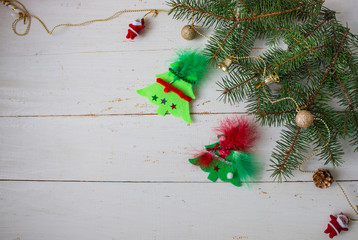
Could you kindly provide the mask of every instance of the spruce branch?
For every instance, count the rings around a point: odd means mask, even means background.
[[[336,45],[320,45],[322,46],[318,46],[310,48],[291,57],[283,62],[280,63],[273,68],[275,69],[279,69],[277,68],[281,67],[291,61],[299,57],[312,51],[315,51],[323,48],[335,46]]]
[[[317,124],[313,123],[313,125],[318,133],[321,141],[322,141],[322,145],[326,145],[327,142],[326,141],[323,137],[323,136],[320,130],[317,126]],[[328,151],[330,159],[333,164],[336,163],[336,162],[331,150],[330,151],[329,146],[327,146],[324,148]]]
[[[310,35],[325,23],[330,20],[334,18],[335,12],[331,11],[332,12],[329,12],[324,15],[324,19],[319,23],[310,31],[303,36],[306,38],[310,36]]]
[[[354,108],[353,103],[344,85],[343,84],[341,79],[337,73],[336,71],[334,74],[336,77],[340,87],[346,98],[348,102],[350,108],[354,111]]]
[[[280,164],[276,165],[278,166],[277,173],[278,174],[280,174],[288,160],[291,153],[294,149],[294,147],[298,138],[299,134],[301,130],[301,128],[298,128],[294,138],[290,147],[286,153],[285,152],[285,156],[283,160]]]
[[[309,74],[311,77],[313,73],[312,72],[306,60],[304,62],[307,69],[308,74]]]
[[[309,102],[309,107],[313,105],[316,99],[318,94],[322,87],[326,79],[330,73],[332,68],[336,64],[337,58],[341,50],[344,43],[349,32],[349,28],[347,28],[345,32],[343,37],[342,37],[341,41],[338,46],[337,49],[336,53],[332,60],[332,61],[327,67],[324,75],[319,85],[319,86],[311,99],[310,104]]]
[[[245,29],[244,33],[239,43],[239,45],[237,49],[237,52],[240,52],[240,50],[244,41],[246,37],[250,26],[252,22],[251,19],[246,26]]]
[[[212,60],[217,57],[218,52],[221,50],[221,46],[223,46],[223,45],[231,34],[232,34],[233,30],[236,28],[239,23],[237,21],[228,32],[225,37],[220,44],[220,46],[218,46],[215,52],[211,58],[211,60]]]
[[[280,87],[282,88],[279,88],[280,91],[294,93],[305,97],[306,95],[307,97],[307,94],[300,92],[287,89]]]
[[[219,1],[221,5],[225,6],[227,9],[228,10],[235,16],[236,16],[236,14],[232,9],[228,7],[229,6],[222,1],[223,0],[217,0]]]
[[[257,115],[261,118],[262,118],[269,115],[280,115],[290,113],[296,113],[297,109],[291,109],[293,110],[280,111],[276,112],[278,111],[274,112],[265,112],[267,111],[258,112]]]
[[[329,116],[319,108],[313,108],[315,109],[311,109],[311,112],[316,115],[321,117],[324,121],[325,120],[328,125],[332,127],[335,131],[335,132],[339,133],[340,131],[335,121],[331,118],[336,116],[336,112],[334,111],[333,110],[331,116]],[[327,110],[326,108],[325,110]]]
[[[358,139],[357,135],[358,131],[358,118],[356,110],[353,102],[351,98],[338,73],[336,72],[335,71],[335,75],[341,89],[348,103],[348,110],[347,110],[345,115],[343,132],[344,136],[346,134],[347,126],[348,119],[349,115],[352,115],[353,121],[352,120],[353,129],[356,131],[353,131],[353,139]],[[357,146],[355,150],[356,152],[358,148],[357,140],[355,140],[355,143],[353,140],[353,144]]]
[[[331,25],[333,32],[333,38],[335,44],[337,42],[336,38],[337,40],[335,29],[334,18],[332,18],[331,21]]]
[[[211,5],[212,1],[197,1],[197,5],[202,7],[197,7],[190,5],[195,1],[187,0],[173,0],[167,3],[171,8],[169,14],[174,12],[178,13],[181,10],[186,10],[187,14],[191,14],[190,12],[197,13],[201,15],[208,16],[229,21],[237,22],[260,19],[282,15],[294,12],[302,11],[303,10],[323,3],[325,0],[320,0],[315,2],[304,4],[298,4],[299,6],[293,8],[280,10],[280,11],[271,12],[267,13],[257,14],[245,3],[243,1],[239,1],[250,10],[253,15],[245,17],[240,17],[232,9],[228,8],[227,4],[224,4],[223,1],[219,1],[219,3],[227,8],[231,13],[235,15],[235,17],[229,17],[213,13],[213,11],[208,11],[204,10],[203,5]],[[183,18],[183,11],[182,14],[173,17]]]
[[[250,6],[246,4],[243,0],[239,0],[248,10],[249,8],[249,10],[255,17],[256,14],[251,8]]]
[[[283,130],[281,134],[281,140],[278,141],[277,144],[272,153],[272,158],[276,160],[271,160],[272,163],[271,168],[272,166],[271,172],[272,171],[271,177],[272,177],[280,182],[284,179],[286,179],[292,175],[292,171],[296,168],[299,162],[303,156],[299,152],[305,147],[304,143],[300,137],[301,128],[292,125],[288,125],[288,130]]]
[[[325,161],[325,165],[329,163],[330,163],[334,166],[338,166],[342,163],[342,159],[341,158],[343,154],[342,148],[341,144],[337,142],[337,139],[335,134],[331,134],[331,137],[329,142],[327,146],[324,145],[326,145],[328,138],[328,132],[323,130],[325,130],[323,126],[318,126],[318,123],[314,122],[313,124],[314,128],[312,128],[312,131],[309,131],[308,134],[312,134],[315,138],[314,144],[316,144],[318,149],[319,146],[325,146],[317,155],[321,157],[321,159]]]
[[[316,155],[321,159],[336,166],[340,165],[343,152],[338,138],[348,137],[351,144],[358,149],[358,37],[336,20],[336,12],[324,7],[323,0],[267,0],[263,1],[243,0],[172,0],[174,19],[188,19],[203,26],[215,26],[204,52],[214,61],[227,58],[227,53],[237,58],[230,68],[229,73],[217,84],[221,89],[220,99],[231,104],[245,102],[248,113],[252,114],[262,125],[275,126],[285,126],[271,156],[272,176],[280,181],[291,176],[306,152],[313,146],[321,151]],[[315,118],[320,118],[324,123],[317,121],[308,129],[301,129],[295,124],[296,106],[290,100],[272,104],[266,96],[273,100],[288,98],[295,100],[300,108],[311,112]],[[255,39],[265,39],[270,48],[260,57],[265,60],[267,76],[263,76],[264,66],[262,62],[239,58],[250,56]],[[266,79],[272,71],[276,71],[281,79],[279,86],[264,86],[268,93],[262,93],[264,87],[257,85]],[[330,128],[330,141],[327,145],[328,134],[325,124]],[[279,42],[287,44],[287,50],[280,47]],[[331,102],[337,102],[339,107],[332,107]]]

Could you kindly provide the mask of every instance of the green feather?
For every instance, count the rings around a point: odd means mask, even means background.
[[[188,82],[192,84],[197,84],[200,79],[202,79],[205,73],[208,69],[208,57],[204,56],[201,52],[185,49],[187,50],[181,50],[177,52],[178,57],[171,65],[170,71],[177,76],[176,77],[175,81],[180,79]]]
[[[248,185],[250,180],[257,179],[260,174],[261,170],[261,167],[259,163],[251,154],[243,152],[234,151],[232,158],[232,161],[234,165],[236,174],[237,174],[239,179],[244,183]]]

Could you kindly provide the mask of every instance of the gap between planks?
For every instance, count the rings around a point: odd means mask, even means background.
[[[166,48],[162,49],[154,49],[156,50],[149,49],[129,50],[110,50],[112,51],[107,50],[95,51],[74,52],[56,53],[42,53],[18,55],[14,55],[11,57],[23,57],[42,56],[62,56],[66,55],[83,54],[99,54],[118,53],[128,53],[147,52],[151,53],[149,52],[168,51],[176,51],[179,49],[177,48]],[[264,50],[267,48],[252,48],[252,50]]]
[[[41,117],[45,118],[66,117],[102,117],[111,116],[109,117],[118,116],[153,116],[158,114],[156,113],[127,113],[129,114],[123,113],[125,114],[71,114],[65,115],[67,114],[61,115],[16,115],[12,116],[10,115],[0,116],[0,118],[30,118]],[[196,113],[189,113],[192,115],[222,115],[243,114],[247,114],[249,113],[243,112],[212,112],[214,113],[206,112],[198,112]]]
[[[155,183],[168,184],[214,184],[213,182],[205,181],[129,181],[123,180],[113,181],[107,180],[109,181],[103,180],[62,180],[40,179],[31,179],[33,180],[27,179],[0,179],[0,182],[52,182],[57,183],[55,182],[62,183],[123,183],[121,184],[131,183],[129,184],[136,183],[142,184],[145,183],[152,183],[157,184]],[[284,181],[280,182],[274,181],[250,181],[248,182],[252,184],[255,183],[268,183],[272,184],[293,183],[312,183],[312,181],[305,180],[296,180],[292,181]],[[358,182],[358,180],[335,180],[338,182]],[[217,184],[228,184],[225,182],[214,182]]]

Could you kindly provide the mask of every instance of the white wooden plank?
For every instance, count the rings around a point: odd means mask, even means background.
[[[10,14],[6,7],[1,6],[0,11],[1,20],[0,25],[1,32],[0,37],[0,41],[7,44],[0,44],[0,52],[10,55],[20,55],[65,54],[79,52],[91,52],[128,51],[168,49],[182,45],[188,45],[187,41],[181,38],[180,33],[181,29],[186,23],[174,20],[165,13],[161,12],[155,17],[150,16],[146,17],[146,28],[141,33],[141,37],[135,39],[134,41],[126,39],[128,25],[134,20],[143,16],[147,12],[131,13],[127,13],[120,15],[111,21],[95,23],[80,27],[74,27],[70,28],[66,27],[56,29],[52,37],[48,35],[37,20],[33,19],[30,32],[27,36],[19,37],[12,33],[11,25],[14,19]],[[160,9],[169,10],[164,1],[160,0],[142,1],[123,1],[109,0],[105,2],[97,0],[75,1],[71,0],[57,1],[48,1],[34,0],[23,2],[31,13],[41,18],[49,28],[62,23],[79,23],[93,19],[106,18],[118,11],[127,9],[134,10],[153,8]],[[202,37],[190,42],[190,45],[195,44],[199,44],[203,41]],[[24,27],[19,22],[19,33]]]
[[[336,187],[324,190],[315,188],[309,183],[297,183],[275,184],[266,183],[254,185],[250,190],[238,189],[226,184],[187,184],[183,183],[157,184],[73,183],[5,182],[1,182],[0,219],[0,239],[42,240],[85,239],[89,240],[136,239],[153,239],[157,240],[166,239],[271,239],[293,239],[307,240],[314,239],[329,239],[323,232],[329,220],[329,215],[343,212],[351,216],[352,211]],[[349,231],[341,234],[340,239],[355,239],[358,233],[358,228],[355,223],[351,223]],[[357,182],[352,183],[343,183],[348,193],[355,197],[351,200],[357,201]]]
[[[63,180],[72,179],[79,180],[132,181],[206,181],[207,174],[189,163],[187,159],[203,149],[204,145],[214,143],[217,139],[212,129],[227,115],[193,115],[195,124],[187,124],[180,119],[169,115],[164,117],[153,115],[147,116],[117,116],[95,117],[0,118],[0,179],[50,179]],[[259,129],[261,140],[257,144],[254,151],[265,165],[265,169],[270,169],[268,160],[275,143],[279,138],[279,128],[271,128],[265,127]],[[358,168],[356,161],[358,154],[352,152],[352,148],[346,147],[345,164],[333,172],[337,179],[356,179]],[[304,166],[310,169],[316,169],[324,164],[313,159]],[[292,180],[311,180],[310,174],[301,174],[297,172]],[[271,181],[270,172],[264,172],[262,181]]]
[[[357,14],[355,14],[358,10],[358,6],[356,1],[354,0],[346,0],[342,1],[336,0],[325,0],[324,6],[336,12],[336,18],[343,24],[347,24],[348,26],[354,34],[358,34],[358,28],[357,24],[358,18]]]
[[[135,89],[140,89],[155,83],[155,75],[168,71],[170,60],[175,58],[175,51],[160,51],[141,51],[133,53],[88,53],[52,56],[47,55],[20,57],[5,56],[0,58],[0,116],[34,115],[106,114],[155,113],[157,106],[152,105],[147,99],[137,94]],[[217,100],[220,95],[219,88],[215,83],[225,74],[214,68],[195,90],[197,98],[191,103],[191,112],[241,112],[245,110],[244,105],[230,105]]]
[[[147,27],[143,34],[142,38],[138,38],[133,42],[125,39],[128,24],[133,20],[137,18],[142,17],[145,13],[129,13],[122,15],[111,21],[104,23],[97,23],[82,27],[66,28],[58,29],[53,36],[48,36],[40,24],[34,19],[29,36],[19,37],[12,33],[11,25],[13,20],[6,7],[1,6],[0,11],[1,20],[0,25],[1,32],[0,37],[0,42],[5,43],[0,45],[0,52],[3,54],[13,55],[58,54],[80,52],[94,52],[146,50],[175,48],[182,45],[190,46],[197,45],[201,45],[206,39],[200,38],[189,42],[182,39],[180,35],[181,28],[187,23],[181,21],[173,20],[171,16],[168,17],[166,13],[161,13],[156,17],[147,17]],[[156,8],[169,10],[164,1],[160,0],[143,1],[139,0],[131,1],[125,1],[107,0],[104,5],[102,1],[98,0],[74,1],[72,0],[52,1],[31,0],[33,1],[23,1],[29,11],[44,20],[49,28],[62,23],[77,23],[92,19],[107,17],[117,11],[127,9],[137,9]],[[340,0],[326,0],[325,5],[333,10],[337,11],[337,18],[344,23],[348,22],[353,32],[358,33],[357,18],[356,12],[358,7],[354,0],[345,0],[343,5]]]
[[[103,114],[110,114],[153,113],[156,109],[143,98],[136,95],[135,90],[153,82],[155,74],[167,71],[169,58],[173,56],[174,48],[203,46],[207,39],[199,38],[193,42],[184,41],[179,35],[183,22],[171,20],[171,18],[162,13],[155,19],[150,18],[147,30],[160,32],[150,36],[144,35],[142,39],[123,43],[124,34],[112,34],[120,31],[125,33],[127,24],[118,24],[117,21],[128,21],[129,15],[121,16],[113,22],[105,23],[98,23],[81,28],[59,30],[58,34],[51,36],[47,36],[36,22],[32,26],[30,35],[26,37],[19,37],[11,33],[10,25],[13,20],[5,7],[1,7],[0,40],[4,44],[0,45],[0,112],[0,116],[35,115]],[[106,1],[105,5],[100,1],[87,1],[83,3],[79,1],[35,1],[25,2],[29,9],[45,19],[51,26],[71,18],[78,21],[102,15],[120,7],[127,9],[131,8],[166,7],[164,1],[138,2],[130,2]],[[207,77],[205,82],[196,90],[198,98],[192,105],[192,112],[237,112],[244,111],[243,104],[231,106],[216,100],[219,95],[218,88],[215,83],[223,75],[217,70],[213,70]],[[358,7],[350,0],[345,6],[335,1],[328,1],[329,7],[335,8],[339,7],[342,13],[338,18],[352,23],[356,22],[356,14],[350,14]],[[61,14],[52,14],[60,10]],[[155,25],[150,21],[158,21]],[[116,35],[107,38],[106,35]],[[119,25],[124,29],[118,30]],[[355,24],[351,24],[354,31]],[[256,55],[257,50],[251,54]]]

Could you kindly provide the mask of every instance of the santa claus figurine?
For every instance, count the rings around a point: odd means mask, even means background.
[[[130,24],[129,25],[128,33],[126,37],[128,40],[129,38],[133,40],[136,36],[138,36],[140,31],[144,28],[145,28],[144,23],[144,18],[140,19],[137,19]]]
[[[331,238],[333,238],[335,236],[339,235],[341,231],[348,231],[348,228],[349,218],[341,213],[337,215],[337,217],[330,215],[331,220],[328,224],[327,229],[323,232],[330,235],[328,236]]]

